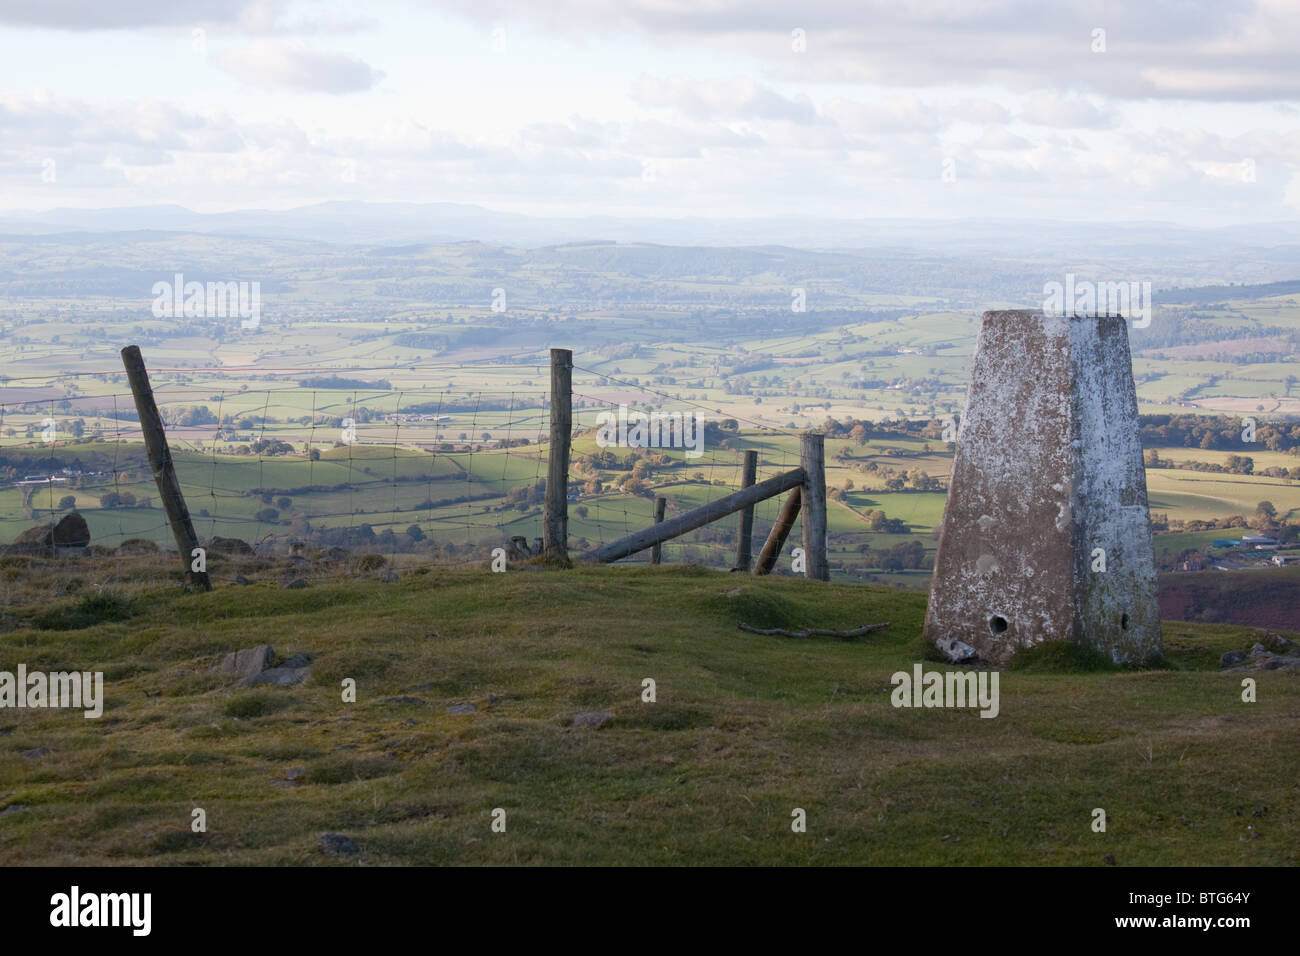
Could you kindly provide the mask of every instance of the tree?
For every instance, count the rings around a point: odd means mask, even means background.
[[[413,524],[407,528],[405,533],[412,539],[412,541],[418,542],[424,539],[425,535],[421,528],[417,525]]]
[[[69,495],[60,499],[59,504],[59,510],[70,510],[75,508],[76,504],[76,500],[75,496]]]

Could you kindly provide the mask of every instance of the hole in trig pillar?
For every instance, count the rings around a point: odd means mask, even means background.
[[[1009,625],[1006,619],[999,615],[992,615],[989,620],[989,625],[990,633],[994,635],[999,635],[1007,631]]]
[[[1128,613],[1122,614],[1120,623],[1123,630],[1128,630],[1130,621]]]

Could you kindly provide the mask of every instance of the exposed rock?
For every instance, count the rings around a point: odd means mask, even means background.
[[[85,548],[90,544],[91,536],[87,523],[81,515],[76,513],[71,513],[61,518],[53,529],[53,542],[56,547]]]
[[[216,669],[217,673],[244,678],[253,677],[265,671],[273,663],[275,655],[272,646],[265,644],[226,654]]]
[[[49,748],[42,746],[36,748],[20,751],[20,755],[26,758],[35,760],[40,759],[47,755],[51,752]]]
[[[295,578],[284,585],[284,589],[300,589],[308,587],[308,582],[302,578]]]
[[[569,715],[571,726],[580,727],[590,727],[594,729],[598,729],[613,720],[614,714],[607,712],[580,712]]]
[[[252,581],[241,574],[237,574],[234,579],[234,583],[245,586],[253,584]]]
[[[952,663],[963,664],[978,660],[978,654],[974,648],[957,639],[951,639],[941,646],[941,649]]]
[[[456,715],[462,715],[476,712],[477,708],[473,704],[467,703],[458,703],[450,706],[446,708],[446,713]]]
[[[1300,670],[1300,656],[1294,656],[1276,655],[1266,652],[1259,655],[1252,655],[1248,662],[1236,667],[1229,668],[1229,672],[1237,672],[1272,670]]]
[[[315,655],[311,653],[301,652],[295,654],[281,662],[278,666],[282,668],[302,668],[307,666],[314,660]]]
[[[260,673],[240,680],[235,683],[234,687],[246,687],[265,684],[284,687],[294,686],[303,683],[310,675],[310,669],[306,667],[300,667],[296,668],[281,666],[265,670]]]
[[[397,696],[393,697],[380,698],[380,702],[389,704],[408,705],[414,706],[424,704],[423,700],[417,697],[409,696]]]
[[[228,554],[253,555],[253,547],[243,539],[214,536],[209,541],[207,546],[208,550]]]
[[[334,833],[326,833],[321,836],[319,843],[322,850],[327,853],[343,855],[353,855],[358,853],[359,849],[351,839],[343,835]]]
[[[1296,644],[1283,636],[1275,633],[1268,633],[1262,643],[1270,650],[1281,653],[1293,652],[1297,648]]]
[[[1256,642],[1249,653],[1252,658],[1257,658],[1263,656],[1268,656],[1272,653],[1261,643]]]
[[[1247,660],[1247,654],[1242,651],[1230,651],[1223,654],[1220,659],[1220,667],[1229,667],[1240,663]]]
[[[64,554],[72,552],[81,552],[89,546],[91,535],[85,519],[79,513],[71,513],[64,516],[56,523],[42,525],[24,530],[15,540],[9,549],[9,553],[45,553]]]

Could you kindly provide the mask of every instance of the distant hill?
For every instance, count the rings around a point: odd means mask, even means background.
[[[1154,302],[1160,305],[1184,304],[1197,305],[1206,305],[1236,299],[1259,299],[1300,293],[1300,279],[1254,285],[1217,285],[1156,291],[1153,296]]]

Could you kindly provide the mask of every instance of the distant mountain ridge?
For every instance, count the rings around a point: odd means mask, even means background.
[[[461,203],[374,203],[348,200],[328,202],[282,210],[240,210],[206,214],[167,204],[99,209],[8,210],[0,212],[0,234],[25,235],[88,232],[160,231],[333,242],[397,244],[475,240],[525,248],[599,241],[642,242],[683,246],[785,246],[809,249],[900,247],[972,252],[984,249],[1023,255],[1027,247],[1049,253],[1130,250],[1135,254],[1197,250],[1211,255],[1217,250],[1294,245],[1300,257],[1300,222],[1284,221],[1204,229],[1155,222],[1068,222],[1043,220],[763,219],[679,219],[607,216],[576,218],[530,216]]]

